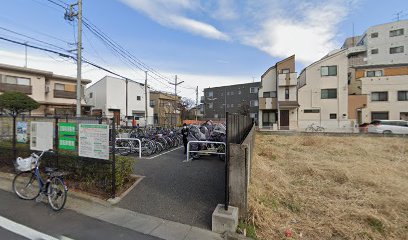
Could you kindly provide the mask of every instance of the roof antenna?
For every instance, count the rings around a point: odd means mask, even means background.
[[[398,21],[402,20],[400,19],[406,16],[408,16],[408,14],[404,14],[404,10],[402,10],[398,12],[392,15],[396,17],[394,18],[393,19],[393,20]]]

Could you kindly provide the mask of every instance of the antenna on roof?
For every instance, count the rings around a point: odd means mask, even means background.
[[[408,14],[404,14],[404,10],[402,10],[398,12],[392,15],[396,17],[394,18],[393,19],[393,20],[398,21],[402,20],[400,19],[406,16],[408,16]]]
[[[355,44],[355,34],[354,21],[352,24],[352,45],[354,48]]]

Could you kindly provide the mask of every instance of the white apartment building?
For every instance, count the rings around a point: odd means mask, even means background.
[[[92,106],[92,114],[110,117],[115,117],[117,122],[122,121],[127,117],[134,117],[139,125],[144,127],[145,123],[144,119],[145,113],[145,89],[144,85],[130,80],[126,83],[126,80],[108,76],[106,76],[92,85],[85,90],[85,99],[88,104]],[[148,109],[147,113],[148,119],[147,124],[153,124],[153,109],[150,105],[150,89],[147,87],[147,97]]]
[[[291,130],[297,128],[298,109],[299,105],[297,99],[297,74],[295,70],[295,54],[277,63],[266,71],[261,77],[261,85],[258,92],[259,102],[259,128],[269,128],[283,130]]]
[[[310,65],[303,70],[299,76],[298,81],[298,98],[299,104],[298,121],[299,129],[303,130],[312,124],[325,127],[328,131],[343,131],[350,130],[355,124],[348,119],[348,65],[347,50],[336,50],[330,53],[318,61]]]

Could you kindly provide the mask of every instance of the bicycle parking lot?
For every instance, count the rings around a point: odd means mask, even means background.
[[[201,156],[199,159],[188,162],[183,162],[187,156],[183,154],[183,147],[179,147],[164,152],[138,159],[135,165],[134,173],[145,177],[119,204],[119,206],[127,209],[146,214],[203,228],[211,229],[211,214],[217,204],[223,202],[224,198],[224,192],[225,164],[216,156]]]

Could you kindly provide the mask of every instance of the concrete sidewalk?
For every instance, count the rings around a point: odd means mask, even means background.
[[[81,214],[119,226],[149,235],[164,239],[175,240],[186,239],[184,240],[203,239],[210,239],[218,240],[223,239],[220,235],[210,231],[189,225],[171,221],[135,212],[122,208],[111,206],[108,202],[89,196],[79,195],[73,192],[69,192],[66,207]],[[11,186],[14,175],[10,174],[0,173],[0,189],[12,192]]]

